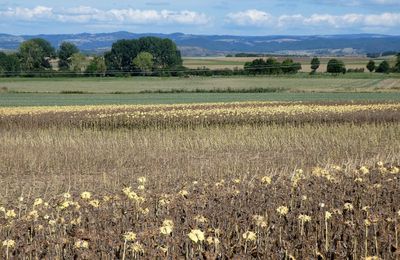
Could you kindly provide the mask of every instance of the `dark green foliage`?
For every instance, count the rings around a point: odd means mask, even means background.
[[[302,67],[300,63],[296,63],[291,59],[287,59],[283,61],[281,67],[283,73],[288,74],[294,74],[298,72],[298,71],[302,69]]]
[[[366,66],[369,71],[372,72],[376,69],[376,65],[374,61],[372,60],[370,60],[367,65],[368,66]]]
[[[300,63],[296,63],[291,59],[287,59],[285,60],[281,63],[276,60],[277,59],[272,58],[268,58],[267,60],[262,59],[258,59],[254,60],[251,62],[247,62],[244,67],[245,72],[247,72],[247,74],[256,75],[270,75],[283,73],[286,74],[290,74],[297,73],[300,69],[301,71],[301,65]]]
[[[50,42],[47,41],[43,39],[39,38],[36,38],[29,40],[37,44],[42,50],[45,57],[53,58],[56,56],[56,52],[54,48],[51,46]]]
[[[314,57],[311,61],[311,66],[312,72],[310,73],[314,74],[318,69],[320,65],[320,60],[316,57]]]
[[[71,63],[71,58],[75,53],[79,53],[79,49],[72,43],[67,42],[63,42],[60,46],[58,53],[59,63],[58,61],[59,69],[62,70],[66,70],[70,69]]]
[[[389,73],[390,71],[390,66],[388,62],[386,61],[382,61],[376,69],[376,72],[379,73]]]
[[[149,52],[153,57],[154,67],[158,69],[174,68],[182,65],[181,55],[175,43],[169,39],[163,39],[155,37],[146,37],[135,40],[120,40],[113,44],[111,51],[105,54],[105,59],[108,71],[123,71],[130,72],[133,68],[133,60],[142,52]]]
[[[18,58],[16,54],[10,54],[8,55],[2,52],[0,52],[0,75],[3,76],[9,76],[18,75],[18,74],[20,71],[20,63]]]
[[[363,68],[351,68],[347,69],[347,72],[350,73],[364,73],[365,71],[365,69]]]
[[[45,40],[37,38],[39,39],[33,39],[23,42],[20,46],[18,55],[20,59],[21,65],[22,70],[26,72],[37,71],[52,68],[49,62],[50,58],[54,58],[55,54],[55,51],[51,44]]]
[[[86,69],[86,73],[90,75],[97,76],[104,76],[106,72],[107,68],[106,67],[105,61],[103,57],[94,57],[92,61],[89,64]]]
[[[332,59],[328,61],[327,68],[327,72],[330,73],[337,74],[344,73],[342,74],[346,73],[345,63],[344,65],[343,61],[336,59]]]
[[[248,53],[238,53],[234,55],[236,56],[234,57],[265,57],[265,55],[264,54]]]
[[[394,68],[394,72],[400,72],[400,53],[398,53],[397,56],[397,60]]]

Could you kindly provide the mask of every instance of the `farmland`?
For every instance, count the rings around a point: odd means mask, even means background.
[[[190,68],[207,67],[211,69],[219,69],[228,68],[232,69],[236,67],[239,68],[243,68],[243,63],[251,61],[258,58],[250,57],[206,57],[202,58],[194,57],[188,57],[184,59],[184,65]],[[366,69],[366,64],[368,63],[369,59],[365,57],[354,57],[348,56],[350,57],[340,57],[345,63],[347,68],[353,69],[362,68]],[[300,62],[302,65],[302,72],[307,72],[307,73],[311,71],[310,64],[312,57],[295,57],[290,57],[296,62]],[[328,62],[331,57],[320,57],[321,65],[319,69],[321,71],[326,71]],[[378,58],[373,60],[377,63],[381,63],[384,59],[388,59],[391,63],[395,63],[395,57],[384,57]],[[279,57],[278,55],[277,60],[281,62],[288,57]]]
[[[0,259],[32,258],[37,259],[231,259],[394,259],[399,251],[399,229],[400,211],[398,190],[400,177],[400,97],[398,76],[362,73],[337,76],[321,74],[311,76],[302,73],[292,76],[255,77],[123,78],[2,78],[0,82]]]
[[[186,103],[220,102],[259,101],[311,101],[372,100],[379,101],[390,100],[395,101],[400,99],[400,79],[393,75],[379,75],[362,73],[364,75],[352,74],[341,76],[320,75],[313,77],[302,74],[290,76],[260,77],[204,77],[182,78],[157,78],[147,77],[125,78],[59,78],[51,79],[35,78],[31,79],[19,78],[0,78],[0,106],[70,105],[123,104],[163,104]]]
[[[398,246],[398,221],[400,217],[397,192],[400,169],[400,107],[398,102],[342,102],[258,102],[155,105],[132,105],[8,107],[0,108],[0,195],[0,222],[1,258],[75,258],[82,259],[105,258],[131,259],[168,258],[208,259],[225,258],[281,258],[292,259],[315,258],[351,258],[380,257],[386,259],[394,259]]]

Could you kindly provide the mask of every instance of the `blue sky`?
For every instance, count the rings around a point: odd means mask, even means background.
[[[66,33],[127,31],[141,33],[147,32],[164,33],[179,32],[197,34],[267,35],[276,34],[306,35],[315,34],[378,33],[400,35],[400,0],[307,0],[303,1],[289,0],[171,0],[158,0],[136,1],[123,0],[117,1],[74,0],[70,1],[42,0],[0,0],[0,33],[21,34],[57,34]]]

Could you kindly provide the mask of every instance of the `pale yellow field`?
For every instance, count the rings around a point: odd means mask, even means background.
[[[250,57],[208,57],[204,58],[192,57],[184,58],[184,66],[192,68],[206,67],[210,69],[220,69],[227,68],[231,69],[236,68],[242,68],[246,62],[250,62],[258,58]],[[337,59],[343,60],[346,65],[348,69],[364,68],[367,73],[366,65],[370,59],[366,57],[354,56],[355,57],[350,56],[348,57],[340,57]],[[310,64],[312,57],[289,57],[296,62],[300,62],[302,65],[302,72],[311,72]],[[336,57],[320,57],[321,64],[318,70],[320,72],[325,72],[327,68],[327,64],[329,60]],[[281,62],[288,57],[276,57],[277,60]],[[393,64],[394,57],[388,57],[388,60]],[[374,61],[378,64],[383,60],[381,59],[377,59]]]

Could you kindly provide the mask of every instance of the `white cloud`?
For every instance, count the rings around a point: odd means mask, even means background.
[[[396,5],[400,4],[400,0],[372,0],[371,2],[376,4],[387,5]]]
[[[102,10],[86,6],[81,6],[73,8],[55,10],[54,8],[42,6],[38,6],[32,9],[26,8],[11,8],[5,11],[0,11],[0,16],[18,20],[39,21],[47,20],[50,21],[81,23],[97,22],[106,23],[133,24],[160,24],[169,23],[176,24],[199,25],[207,24],[211,19],[205,14],[187,10],[181,11],[175,11],[165,10],[159,11],[155,10],[125,9],[118,9]]]
[[[309,16],[304,16],[300,14],[274,16],[266,12],[258,10],[248,10],[235,13],[231,13],[227,15],[227,22],[233,24],[240,26],[272,27],[278,26],[279,27],[318,26],[320,27],[327,26],[331,28],[372,27],[383,27],[383,28],[400,26],[400,13],[364,14],[352,13],[342,15],[320,14],[313,14]]]
[[[250,9],[252,10],[248,10],[240,12],[235,13],[231,13],[227,15],[228,20],[233,22],[236,24],[241,26],[254,25],[258,26],[271,25],[273,21],[274,17],[270,14],[266,12],[261,11],[254,9]]]
[[[39,18],[48,18],[52,16],[53,14],[53,9],[49,7],[42,6],[38,6],[36,7],[31,9],[27,8],[15,7],[17,8],[10,8],[5,11],[1,12],[0,11],[0,15],[6,18],[12,18],[17,17],[24,20],[31,20]]]

